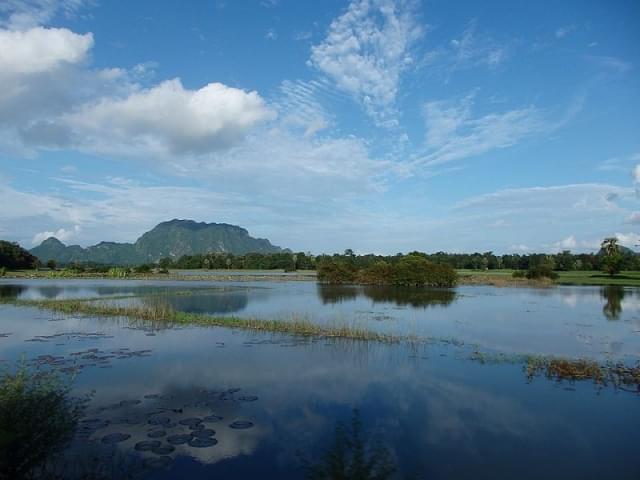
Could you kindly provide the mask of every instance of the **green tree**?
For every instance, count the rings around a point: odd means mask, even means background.
[[[602,269],[611,276],[620,272],[623,259],[618,244],[618,239],[614,237],[608,237],[610,238],[605,238],[601,244],[601,251],[603,255],[601,263]]]
[[[51,259],[46,264],[47,268],[48,268],[51,270],[55,270],[57,266],[55,260]]]

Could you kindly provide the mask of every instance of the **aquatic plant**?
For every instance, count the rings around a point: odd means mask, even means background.
[[[24,362],[19,364],[15,372],[5,371],[0,378],[0,479],[9,479],[36,478],[56,454],[60,453],[71,440],[82,411],[82,405],[80,401],[72,399],[69,394],[70,384],[56,374],[29,369]]]
[[[107,272],[107,276],[113,278],[127,278],[129,275],[129,269],[120,267],[112,267],[114,268],[110,268]]]
[[[5,302],[21,306],[29,306],[67,314],[84,314],[93,316],[114,317],[122,317],[154,323],[165,324],[192,324],[244,329],[249,330],[317,337],[338,338],[357,340],[377,341],[389,343],[406,342],[417,342],[423,340],[415,336],[386,334],[347,324],[325,325],[316,324],[307,319],[296,317],[289,320],[275,320],[252,318],[241,318],[229,316],[214,316],[205,314],[177,311],[171,307],[169,303],[160,298],[149,297],[144,305],[124,305],[84,300],[86,299],[47,300],[0,299]]]

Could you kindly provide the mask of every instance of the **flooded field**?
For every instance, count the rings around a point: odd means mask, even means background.
[[[310,282],[147,282],[95,280],[41,281],[1,281],[0,295],[7,303],[0,305],[0,365],[10,369],[21,359],[33,370],[54,370],[72,379],[72,395],[82,400],[83,412],[71,445],[53,467],[65,478],[81,478],[90,471],[94,478],[306,478],[335,478],[342,464],[357,478],[637,478],[640,462],[636,451],[640,436],[640,397],[636,384],[620,382],[607,369],[602,377],[589,373],[589,364],[635,367],[640,359],[640,293],[635,289],[575,287],[541,289],[477,287],[437,290],[323,286]],[[83,298],[108,304],[140,305],[160,300],[179,312],[283,320],[301,316],[317,324],[354,324],[364,328],[423,339],[419,342],[392,344],[255,332],[225,328],[151,323],[122,318],[97,318],[13,305],[12,300]],[[572,379],[557,373],[564,364],[530,363],[526,355],[550,356],[586,362]]]

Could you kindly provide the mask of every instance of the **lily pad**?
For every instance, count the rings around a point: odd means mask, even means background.
[[[176,434],[170,436],[166,439],[169,444],[174,445],[180,445],[184,444],[188,442],[193,438],[190,434]]]
[[[219,442],[214,438],[204,438],[196,437],[191,439],[188,443],[189,446],[196,448],[205,448],[213,446],[217,444]]]
[[[168,455],[174,452],[176,448],[172,445],[161,445],[157,447],[152,449],[152,453],[159,455]]]
[[[189,418],[183,419],[178,422],[179,424],[191,427],[192,426],[202,423],[202,419],[195,417],[191,418]]]
[[[151,440],[149,441],[142,441],[135,444],[134,448],[138,451],[150,451],[161,446],[161,442],[157,440]]]
[[[254,426],[254,425],[251,421],[237,420],[239,421],[235,421],[229,425],[230,428],[235,429],[246,429],[250,428]]]
[[[166,431],[164,430],[154,430],[150,432],[146,435],[150,438],[158,438],[166,436]]]
[[[106,435],[101,439],[102,443],[111,444],[113,444],[128,440],[131,436],[130,434],[122,433],[114,433]]]

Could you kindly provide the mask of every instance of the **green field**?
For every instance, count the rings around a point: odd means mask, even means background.
[[[612,277],[602,272],[596,271],[571,271],[567,272],[559,272],[559,277],[555,282],[556,284],[567,285],[608,285],[631,286],[640,286],[640,271],[624,271]],[[471,276],[476,277],[485,277],[505,280],[512,278],[513,270],[509,269],[491,270],[478,270],[460,269],[456,271],[462,278]]]

